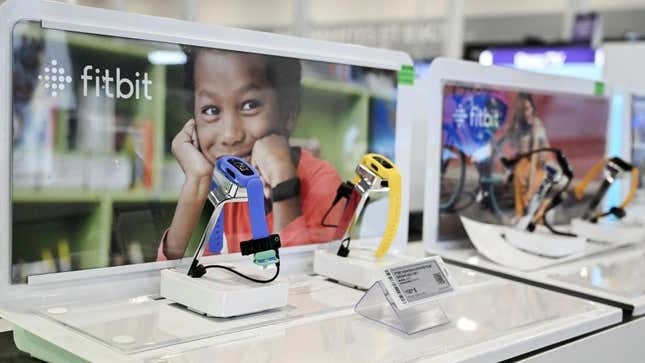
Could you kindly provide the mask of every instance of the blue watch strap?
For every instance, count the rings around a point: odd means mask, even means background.
[[[254,178],[249,180],[246,187],[247,191],[248,201],[249,215],[253,239],[260,239],[268,237],[269,235],[268,227],[265,214],[263,183],[259,178]]]
[[[223,225],[224,219],[224,210],[222,210],[214,227],[209,238],[209,249],[211,253],[221,253],[223,246],[224,224]]]

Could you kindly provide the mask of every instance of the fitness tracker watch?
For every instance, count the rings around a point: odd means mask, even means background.
[[[232,202],[247,202],[252,235],[252,240],[240,242],[240,248],[242,255],[254,254],[254,263],[266,267],[271,264],[279,264],[278,250],[280,246],[280,237],[276,234],[270,235],[265,215],[263,185],[259,175],[255,169],[244,160],[233,156],[223,156],[217,160],[213,173],[211,188],[208,197],[209,201],[214,205],[215,209],[202,236],[189,270],[188,275],[195,277],[199,277],[205,274],[205,269],[211,266],[200,266],[198,260],[202,254],[207,235],[211,245],[217,248],[223,239],[223,230],[222,213],[224,204]]]
[[[356,175],[352,182],[344,182],[339,186],[335,200],[326,214],[326,216],[340,199],[347,199],[343,215],[336,227],[335,239],[344,238],[337,253],[341,257],[349,256],[349,246],[351,231],[360,216],[367,201],[370,193],[380,191],[389,191],[389,207],[386,228],[376,252],[376,257],[382,257],[387,253],[395,237],[398,227],[400,215],[401,191],[401,176],[395,165],[383,155],[375,154],[366,154],[361,160],[356,169]],[[330,226],[325,224],[323,219],[323,225]]]
[[[401,192],[401,177],[399,171],[391,161],[384,156],[377,154],[366,154],[361,161],[361,165],[366,166],[369,171],[374,173],[381,179],[386,181],[389,189],[389,206],[385,232],[377,249],[376,256],[381,257],[387,253],[395,237],[398,227],[400,216]],[[361,168],[362,172],[366,170],[365,168]]]
[[[604,179],[590,203],[582,218],[594,223],[600,218],[612,215],[621,220],[626,214],[624,209],[628,206],[635,197],[639,181],[639,170],[631,164],[618,157],[613,157],[608,159],[604,159],[595,164],[575,187],[575,195],[577,199],[582,199],[585,191],[591,181],[600,171],[604,169]],[[615,180],[625,172],[632,172],[631,184],[629,193],[619,206],[610,208],[607,212],[597,211],[598,206]]]
[[[572,182],[574,175],[571,166],[562,150],[555,148],[540,148],[525,153],[521,153],[510,159],[502,157],[500,160],[502,164],[510,173],[509,180],[514,179],[514,170],[518,162],[523,159],[528,158],[534,154],[547,152],[555,155],[558,168],[547,164],[543,165],[545,174],[545,177],[538,189],[537,193],[532,198],[526,211],[524,211],[524,217],[517,223],[516,227],[532,232],[536,229],[536,224],[541,222],[554,234],[573,237],[574,235],[570,233],[556,230],[548,221],[545,217],[548,212],[563,202],[562,196]],[[560,188],[554,192],[550,193],[556,185],[561,183],[562,178],[566,178],[566,183]],[[548,198],[549,193],[553,196]]]
[[[224,156],[217,160],[216,168],[222,173],[217,173],[220,184],[230,182],[246,190],[250,221],[253,239],[267,238],[269,234],[265,215],[264,202],[263,184],[256,170],[242,159],[232,156]],[[220,177],[225,176],[225,181]]]
[[[533,231],[535,228],[535,224],[541,220],[544,214],[544,206],[547,202],[549,193],[555,185],[557,185],[562,179],[562,174],[559,169],[546,163],[543,168],[545,174],[544,178],[537,191],[531,198],[524,216],[515,225],[516,228],[524,230]]]

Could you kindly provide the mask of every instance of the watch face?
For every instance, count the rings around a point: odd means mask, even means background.
[[[383,166],[387,169],[391,169],[393,167],[391,163],[387,160],[383,158],[378,156],[374,156],[374,159],[380,163]]]
[[[247,164],[242,161],[234,159],[228,159],[227,162],[233,166],[243,175],[247,176],[251,176],[255,174],[253,169],[250,168]]]

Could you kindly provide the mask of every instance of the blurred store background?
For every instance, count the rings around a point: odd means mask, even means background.
[[[68,3],[126,11],[149,15],[178,18],[203,23],[222,25],[379,47],[405,51],[421,62],[440,56],[479,60],[481,52],[487,49],[533,47],[556,48],[572,44],[585,44],[589,38],[596,48],[604,41],[640,40],[645,32],[645,0],[547,0],[539,1],[519,0],[402,0],[398,1],[376,0],[333,1],[317,0],[173,0],[162,2],[154,0],[67,0]],[[519,57],[520,66],[556,65],[563,60],[552,54],[544,57]],[[483,62],[491,61],[490,54],[485,52]]]

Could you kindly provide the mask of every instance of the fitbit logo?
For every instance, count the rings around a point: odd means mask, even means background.
[[[99,97],[102,95],[109,98],[126,99],[130,98],[152,100],[150,89],[152,83],[147,72],[135,72],[133,77],[128,77],[123,75],[119,67],[113,70],[96,68],[91,65],[85,65],[80,78],[82,82],[82,92],[85,97],[93,93],[95,97]],[[57,97],[59,93],[70,87],[73,79],[68,73],[68,70],[61,66],[58,66],[58,61],[54,59],[46,64],[38,78],[42,82],[43,86],[52,97]],[[95,88],[92,93],[91,88]]]
[[[142,78],[140,72],[135,72],[134,79],[127,78],[122,76],[120,68],[117,67],[112,77],[109,69],[102,70],[87,64],[83,69],[83,73],[80,78],[83,82],[83,95],[87,97],[88,91],[88,85],[90,82],[94,84],[95,92],[95,96],[99,98],[101,90],[104,90],[106,97],[110,98],[125,99],[129,99],[133,97],[136,99],[143,97],[148,100],[152,99],[149,92],[149,86],[153,83],[148,77],[148,73],[144,72]]]
[[[57,97],[59,92],[63,91],[72,81],[72,77],[67,74],[67,70],[63,67],[59,67],[56,58],[50,62],[46,64],[44,68],[42,73],[38,75],[38,79],[42,82],[43,86],[48,93],[53,97]]]

